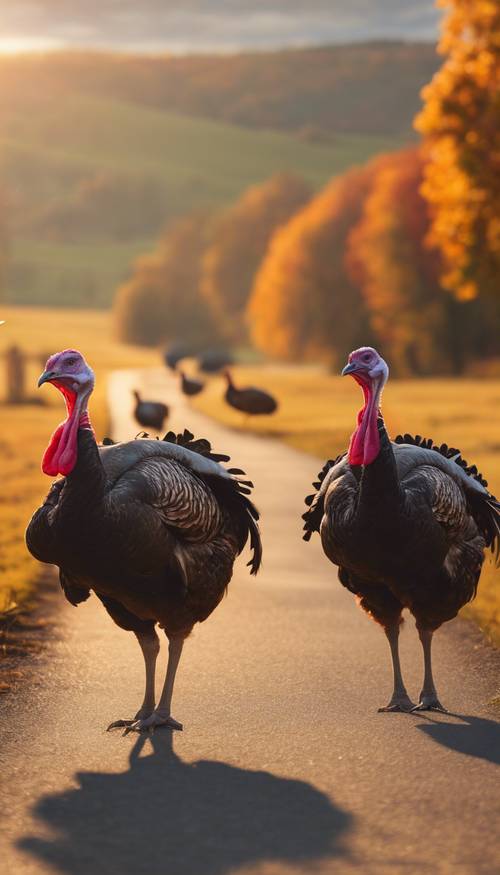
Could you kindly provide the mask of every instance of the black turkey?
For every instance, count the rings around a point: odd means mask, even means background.
[[[315,484],[318,492],[305,500],[309,507],[304,516],[306,541],[314,531],[320,532],[323,549],[330,560],[339,567],[339,579],[359,600],[364,610],[383,626],[390,645],[394,675],[394,690],[389,704],[381,711],[443,710],[436,693],[431,667],[431,644],[433,633],[443,623],[455,617],[462,606],[475,596],[486,547],[492,547],[498,557],[500,529],[500,505],[475,467],[467,467],[458,450],[435,446],[431,440],[405,435],[389,441],[379,406],[382,391],[388,376],[388,367],[374,348],[364,347],[351,353],[342,374],[351,374],[363,390],[364,402],[347,453],[326,464]],[[399,630],[403,608],[408,608],[415,617],[424,655],[424,679],[419,704],[414,706],[408,695],[402,678],[398,649]]]
[[[199,370],[205,373],[212,374],[220,372],[223,368],[233,364],[234,360],[232,354],[223,349],[212,349],[206,351],[199,355],[198,360],[198,364]]]
[[[146,400],[142,400],[139,392],[135,389],[132,393],[137,401],[134,408],[134,416],[137,422],[145,428],[151,428],[157,431],[162,431],[169,414],[169,410],[168,406],[161,402]]]
[[[240,411],[248,415],[268,415],[274,413],[277,409],[278,405],[276,399],[269,393],[261,389],[252,386],[241,388],[236,387],[232,379],[230,372],[226,370],[225,374],[227,385],[226,391],[224,396],[227,403],[235,409]]]
[[[204,388],[205,384],[201,381],[187,376],[184,371],[180,371],[181,379],[181,390],[184,395],[191,397],[198,395]]]
[[[193,352],[186,344],[180,343],[174,343],[164,353],[164,360],[167,367],[174,371],[177,369],[179,362],[186,358],[191,356]]]
[[[143,704],[134,719],[117,721],[111,725],[139,731],[161,725],[183,728],[172,718],[170,708],[175,675],[184,641],[196,623],[205,620],[219,604],[231,579],[234,562],[249,538],[253,554],[249,564],[254,575],[261,563],[261,542],[257,524],[258,514],[249,497],[252,483],[237,476],[244,472],[221,466],[229,457],[215,454],[205,439],[194,440],[189,432],[176,436],[170,432],[164,440],[137,439],[130,442],[97,446],[86,408],[94,385],[94,374],[78,351],[66,350],[50,357],[38,385],[50,382],[63,394],[67,407],[67,419],[55,432],[43,457],[42,470],[52,477],[62,474],[30,521],[26,536],[28,548],[39,561],[59,565],[61,585],[68,600],[75,605],[87,599],[93,589],[117,625],[136,634],[145,659],[146,686]],[[159,640],[154,628],[158,623],[169,639],[169,655],[165,686],[155,709],[154,679]]]

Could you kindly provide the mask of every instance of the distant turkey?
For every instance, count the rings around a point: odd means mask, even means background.
[[[168,406],[161,402],[146,400],[142,400],[139,392],[135,389],[132,393],[137,401],[134,408],[134,416],[138,424],[146,428],[151,428],[157,431],[162,431],[169,414],[169,410]]]
[[[234,408],[249,415],[268,415],[274,413],[277,409],[278,405],[276,399],[269,393],[261,389],[252,386],[241,388],[236,387],[229,371],[225,371],[225,376],[227,383],[227,388],[224,396],[227,403]]]
[[[248,497],[252,484],[239,478],[240,469],[225,469],[220,463],[229,457],[214,454],[207,440],[196,440],[187,432],[181,435],[168,434],[164,440],[141,439],[98,447],[86,409],[94,384],[94,374],[77,350],[66,350],[50,357],[38,385],[50,382],[65,396],[68,419],[53,434],[43,459],[42,470],[52,477],[62,474],[30,521],[26,536],[28,548],[38,560],[59,565],[61,585],[69,601],[75,605],[87,599],[93,589],[117,625],[135,633],[145,658],[146,686],[143,704],[133,719],[112,723],[138,731],[160,725],[182,728],[172,717],[170,708],[175,675],[184,641],[196,623],[205,620],[219,604],[231,579],[234,562],[249,538],[253,554],[249,564],[254,575],[261,563],[261,543],[257,523],[258,513]],[[154,628],[158,623],[169,639],[169,658],[164,690],[155,709],[154,679],[159,640]]]
[[[180,371],[181,381],[181,390],[183,394],[189,397],[197,395],[203,391],[205,384],[201,381],[187,376],[184,371]]]
[[[234,360],[232,354],[223,349],[210,349],[200,354],[198,358],[198,366],[200,370],[205,373],[212,374],[220,372],[224,368],[233,364]]]
[[[433,441],[407,435],[389,441],[379,406],[381,394],[388,377],[388,367],[374,348],[363,347],[351,353],[342,374],[351,374],[363,390],[364,402],[347,453],[326,464],[315,484],[318,493],[305,500],[310,507],[304,515],[306,541],[315,532],[320,532],[323,549],[330,560],[339,567],[340,582],[359,598],[361,606],[384,628],[390,644],[394,675],[394,691],[389,704],[381,711],[443,710],[436,693],[431,666],[431,642],[434,631],[443,623],[455,617],[462,606],[475,596],[486,547],[492,547],[498,557],[500,533],[500,505],[475,467],[468,467],[456,449],[434,446]],[[408,608],[415,617],[424,655],[424,679],[419,704],[414,706],[408,695],[402,678],[398,650],[399,630],[403,608]]]
[[[164,360],[167,367],[174,371],[177,369],[179,362],[193,354],[193,350],[183,343],[175,343],[168,347],[164,353]]]

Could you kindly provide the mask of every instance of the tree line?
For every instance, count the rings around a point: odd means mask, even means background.
[[[266,355],[289,360],[323,360],[333,365],[344,360],[347,351],[363,343],[374,343],[388,356],[399,375],[460,373],[470,360],[499,355],[500,181],[500,130],[495,122],[500,108],[500,11],[489,1],[442,0],[449,7],[441,48],[446,56],[442,68],[424,92],[425,106],[416,123],[423,135],[423,144],[383,155],[335,179],[321,191],[313,195],[301,180],[283,173],[251,189],[221,214],[194,215],[170,226],[155,252],[137,262],[131,280],[120,289],[116,301],[117,324],[122,338],[140,343],[158,343],[174,337],[201,344],[215,337],[234,344],[250,341]]]
[[[377,41],[361,44],[326,46],[241,53],[228,55],[138,56],[107,52],[73,51],[4,57],[0,61],[0,94],[9,100],[17,100],[37,83],[38,92],[58,96],[73,91],[149,106],[249,127],[295,132],[305,139],[323,141],[343,133],[399,136],[410,131],[412,118],[418,107],[418,91],[436,70],[437,62],[432,44],[397,41]]]

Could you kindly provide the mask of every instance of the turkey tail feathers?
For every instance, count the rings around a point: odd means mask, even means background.
[[[438,447],[431,438],[423,438],[419,435],[415,436],[406,433],[395,438],[394,443],[399,445],[404,444],[438,452],[443,457],[459,466],[463,473],[478,483],[483,488],[474,493],[468,495],[474,517],[486,541],[486,546],[490,548],[495,558],[496,565],[500,567],[500,502],[487,490],[488,482],[478,470],[476,465],[470,465],[463,458],[460,450],[443,443]]]
[[[241,478],[246,476],[245,472],[239,468],[227,469],[227,473],[231,474],[231,478],[224,478],[207,475],[206,479],[222,508],[228,511],[230,517],[237,530],[239,552],[241,553],[249,538],[252,557],[248,564],[251,574],[255,575],[259,570],[262,559],[262,546],[260,532],[258,525],[259,513],[252,501],[248,498],[253,488],[252,481]],[[182,434],[176,434],[172,431],[168,432],[163,439],[165,442],[176,444],[218,463],[230,461],[230,456],[223,454],[213,453],[210,441],[203,438],[195,439],[193,434],[186,429]]]
[[[465,473],[486,488],[489,485],[475,465],[470,465],[462,458],[461,451],[456,448],[450,448],[445,442],[438,447],[431,438],[423,438],[419,435],[413,436],[407,433],[403,435],[399,435],[394,439],[394,443],[399,444],[405,444],[431,450],[438,453],[445,458],[459,465]]]
[[[176,434],[172,431],[167,432],[163,439],[166,442],[175,444],[217,462],[228,462],[230,459],[229,455],[213,453],[210,442],[205,438],[195,439],[193,434],[185,428],[183,433]]]
[[[303,530],[304,528],[303,541],[309,541],[314,531],[319,533],[321,521],[324,513],[324,502],[321,490],[325,478],[331,469],[344,458],[345,454],[341,454],[333,460],[331,459],[326,462],[318,475],[318,479],[312,485],[316,491],[310,495],[306,496],[305,503],[308,508],[302,516],[304,523]]]
[[[500,567],[500,502],[496,499],[492,497],[487,499],[485,503],[488,507],[488,511],[485,515],[485,532],[487,540],[486,542],[494,556],[497,567]]]

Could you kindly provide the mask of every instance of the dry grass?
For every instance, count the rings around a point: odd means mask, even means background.
[[[212,380],[204,393],[194,401],[196,407],[237,429],[250,428],[257,433],[276,437],[295,447],[305,450],[323,459],[332,457],[345,449],[361,400],[360,392],[351,380],[329,375],[318,368],[266,366],[235,368],[236,383],[259,385],[272,391],[280,401],[280,409],[275,416],[245,422],[242,415],[228,407],[222,400],[223,384],[219,377]],[[500,496],[500,380],[466,379],[462,380],[436,379],[434,380],[390,381],[384,395],[384,414],[390,434],[408,432],[432,437],[437,443],[445,442],[459,447],[467,460],[476,464],[489,481],[489,487],[496,495]],[[464,610],[500,644],[500,595],[499,576],[488,554],[476,600]],[[305,495],[310,484],[304,484]]]
[[[125,346],[114,341],[111,335],[110,317],[107,313],[89,311],[29,309],[8,307],[1,311],[6,324],[0,328],[0,394],[3,399],[3,351],[15,342],[30,355],[27,385],[34,399],[44,403],[0,407],[2,426],[0,437],[0,451],[3,462],[0,501],[0,614],[27,601],[32,592],[36,575],[36,564],[27,552],[24,542],[24,530],[32,513],[48,490],[50,482],[40,469],[40,460],[50,436],[64,412],[60,396],[49,387],[37,391],[36,380],[42,369],[41,357],[67,347],[76,347],[84,353],[96,372],[96,388],[91,401],[91,416],[98,437],[104,436],[107,430],[106,373],[113,368],[154,365],[159,361],[155,352]]]

